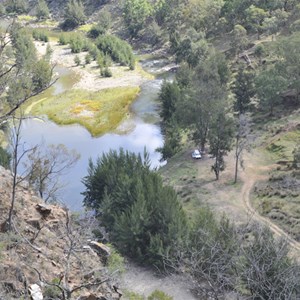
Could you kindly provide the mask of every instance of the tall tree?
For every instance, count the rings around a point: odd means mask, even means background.
[[[123,14],[129,33],[131,37],[136,37],[138,33],[143,27],[148,17],[152,14],[153,10],[152,6],[148,0],[125,0],[123,8]]]
[[[256,87],[256,91],[260,100],[260,104],[263,109],[267,109],[272,116],[276,105],[280,104],[282,99],[281,97],[281,93],[287,86],[287,79],[280,75],[280,74],[276,68],[273,66],[265,70],[260,73],[256,78],[255,83]]]
[[[254,96],[255,94],[254,77],[254,73],[242,67],[239,67],[238,72],[235,78],[234,83],[232,87],[232,90],[235,96],[234,107],[235,112],[239,114],[243,114],[248,111],[251,100]]]
[[[215,158],[215,162],[211,169],[214,171],[217,181],[219,178],[220,172],[225,169],[225,165],[224,156],[226,156],[228,151],[232,150],[232,141],[234,130],[234,125],[233,120],[229,118],[226,114],[224,110],[218,112],[216,116],[213,118],[209,133],[209,138],[210,152]]]
[[[194,141],[203,150],[204,150],[207,140],[212,119],[220,107],[224,108],[227,107],[227,89],[226,85],[229,78],[229,73],[227,65],[223,56],[212,51],[211,55],[205,60],[193,71],[192,82],[183,92],[183,98],[178,104],[176,115],[179,121],[182,126],[190,129]]]

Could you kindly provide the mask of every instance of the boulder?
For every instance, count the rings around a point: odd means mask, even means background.
[[[107,246],[102,243],[94,241],[91,241],[90,244],[92,248],[96,251],[99,256],[104,257],[102,256],[107,257],[111,255],[111,249]]]
[[[36,284],[32,284],[31,286],[30,284],[29,290],[32,300],[43,300],[43,296],[40,286]]]
[[[45,218],[49,216],[52,211],[50,207],[46,205],[41,204],[37,204],[36,206],[36,210]]]

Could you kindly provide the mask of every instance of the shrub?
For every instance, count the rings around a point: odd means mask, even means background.
[[[74,59],[74,63],[78,66],[79,66],[81,62],[79,57],[77,54]]]
[[[98,37],[95,42],[99,50],[106,54],[110,56],[112,60],[122,65],[133,66],[134,58],[133,52],[131,47],[127,42],[123,41],[117,37],[112,35],[105,35]]]
[[[86,64],[90,64],[91,62],[92,57],[90,56],[92,55],[88,54],[85,56],[85,62]]]
[[[67,45],[70,41],[70,35],[65,33],[63,33],[59,35],[59,38],[58,43],[61,45]]]
[[[69,0],[65,12],[65,20],[61,25],[64,30],[67,30],[72,29],[76,27],[85,23],[86,19],[86,17],[84,11],[84,7],[81,1],[73,0]]]
[[[45,287],[44,290],[43,294],[45,298],[50,299],[60,299],[61,295],[61,291],[58,287],[50,285],[49,285]],[[54,278],[52,281],[53,284],[59,284],[60,281],[59,278]]]
[[[73,34],[71,37],[69,42],[72,53],[79,53],[83,51],[87,51],[88,49],[88,41],[83,35],[79,34]]]
[[[164,293],[165,292],[158,290],[154,290],[156,291],[152,292],[150,296],[148,296],[147,300],[171,300],[174,298],[170,296]]]
[[[45,32],[46,31],[35,29],[34,29],[32,33],[32,35],[34,39],[35,40],[40,41],[47,42],[49,41],[49,37],[48,36]]]
[[[112,73],[110,69],[107,67],[103,68],[105,69],[101,68],[100,72],[101,76],[106,77],[112,77]]]

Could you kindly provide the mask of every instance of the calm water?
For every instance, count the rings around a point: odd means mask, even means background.
[[[81,182],[82,178],[87,174],[87,167],[89,158],[95,159],[104,152],[122,147],[127,150],[137,153],[143,153],[145,146],[149,154],[153,167],[159,166],[160,154],[154,151],[163,144],[163,137],[159,125],[157,96],[162,82],[161,78],[146,82],[142,87],[140,95],[131,107],[132,117],[120,125],[119,131],[127,132],[123,134],[110,133],[94,139],[87,130],[79,125],[63,126],[59,126],[50,121],[44,121],[33,119],[24,120],[22,133],[23,141],[30,145],[40,144],[43,139],[46,144],[63,144],[69,149],[74,149],[82,156],[75,166],[66,176],[62,177],[62,181],[69,183],[60,194],[60,200],[74,210],[80,210],[82,206],[82,202],[83,198],[81,194],[84,190],[84,186]],[[59,93],[70,87],[65,86],[64,80],[61,80],[56,83],[53,93]],[[61,67],[55,71],[64,76],[72,76],[73,75]]]

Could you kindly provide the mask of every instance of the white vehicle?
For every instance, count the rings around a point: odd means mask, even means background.
[[[194,150],[192,154],[192,158],[197,159],[201,159],[202,156],[201,155],[200,151],[196,149],[197,150]]]

